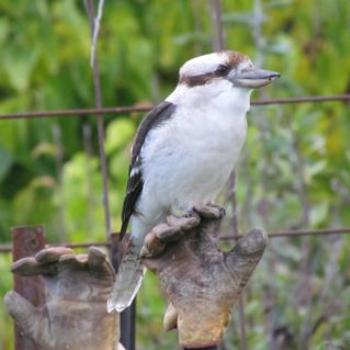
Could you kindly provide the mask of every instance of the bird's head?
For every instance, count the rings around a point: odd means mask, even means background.
[[[201,86],[215,83],[222,86],[222,83],[228,87],[227,82],[230,82],[229,86],[247,90],[251,90],[265,86],[269,84],[281,74],[271,71],[265,70],[255,67],[249,57],[238,52],[232,51],[222,51],[217,53],[213,53],[193,58],[185,63],[180,69],[179,84],[183,84],[189,87]]]

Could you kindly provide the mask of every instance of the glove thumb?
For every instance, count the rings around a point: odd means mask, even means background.
[[[4,304],[7,310],[16,323],[22,330],[26,334],[31,337],[35,340],[39,329],[39,321],[41,318],[41,311],[35,307],[29,302],[15,291],[10,291],[5,295],[4,300]]]
[[[268,241],[268,235],[263,231],[258,229],[254,229],[242,237],[231,251],[225,254],[226,265],[235,278],[233,280],[238,293],[240,293],[248,281],[252,273],[262,256]]]

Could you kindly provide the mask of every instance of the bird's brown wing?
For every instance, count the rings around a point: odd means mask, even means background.
[[[127,188],[122,211],[122,225],[120,233],[120,240],[124,237],[131,215],[135,213],[135,207],[138,199],[142,191],[143,186],[142,165],[142,160],[141,153],[142,147],[150,130],[158,126],[163,122],[171,118],[175,110],[176,106],[172,103],[165,101],[163,101],[152,110],[145,118],[142,122],[137,132],[132,151],[132,157],[129,169],[129,176],[127,184]]]

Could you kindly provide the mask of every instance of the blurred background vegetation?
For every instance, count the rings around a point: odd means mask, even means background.
[[[349,103],[332,103],[273,106],[252,108],[249,117],[249,133],[237,174],[236,188],[239,228],[242,233],[254,226],[261,226],[270,232],[283,229],[334,227],[350,225],[350,134]],[[99,167],[95,116],[85,116],[80,118],[61,118],[0,121],[0,243],[10,242],[10,226],[29,224],[45,224],[48,242],[105,241],[102,201],[102,183]],[[246,328],[248,349],[350,349],[350,275],[349,262],[350,236],[283,238],[273,240],[245,295]],[[263,91],[263,95],[253,94],[253,98],[346,93],[350,91],[350,0],[224,0],[222,4],[226,47],[248,53],[257,64],[282,73],[282,79]],[[94,106],[94,92],[91,78],[89,25],[83,0],[16,0],[1,0],[0,8],[0,113],[90,107]],[[205,0],[120,0],[106,1],[98,46],[104,106],[127,105],[159,102],[175,87],[179,65],[191,57],[212,51],[213,28],[210,8]],[[117,231],[125,186],[131,141],[142,115],[105,116],[106,137],[113,230]],[[177,349],[176,334],[163,334],[161,322],[164,302],[155,277],[148,273],[138,301],[137,332],[138,349]],[[0,302],[0,350],[13,349],[12,325]],[[0,298],[11,288],[10,255],[0,254]],[[235,312],[223,349],[240,349],[238,313]],[[228,188],[221,196],[229,213],[224,233],[233,231],[230,225],[232,188]]]

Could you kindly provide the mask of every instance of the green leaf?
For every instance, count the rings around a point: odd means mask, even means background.
[[[327,202],[323,202],[312,206],[310,216],[310,220],[311,226],[317,226],[321,224],[327,217],[327,216],[329,213],[329,203]]]
[[[7,152],[4,148],[0,147],[0,181],[4,178],[10,169],[13,162],[12,156]]]
[[[32,72],[35,65],[39,56],[39,50],[37,47],[33,47],[29,52],[26,47],[24,47],[19,44],[15,46],[10,46],[4,54],[3,67],[9,79],[10,83],[15,89],[19,91],[23,91],[28,88]]]
[[[111,155],[110,154],[119,149],[129,144],[135,132],[135,128],[134,124],[131,119],[121,118],[123,119],[118,119],[109,124],[107,129],[107,133],[105,145],[107,154]]]

